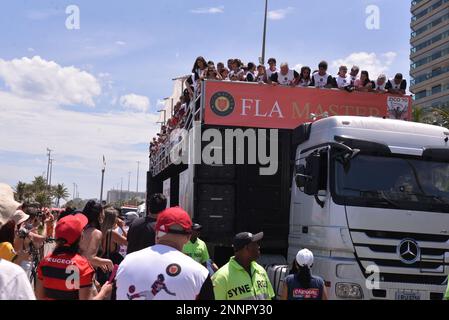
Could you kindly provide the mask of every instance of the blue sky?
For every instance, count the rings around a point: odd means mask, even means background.
[[[256,61],[260,55],[264,0],[234,0],[94,1],[4,0],[0,12],[0,122],[8,124],[0,130],[0,180],[15,185],[18,180],[28,181],[46,171],[46,146],[54,149],[55,164],[53,182],[64,183],[71,188],[74,181],[78,184],[80,195],[87,198],[99,196],[99,172],[102,154],[106,154],[108,165],[106,188],[118,187],[122,176],[127,187],[128,171],[133,171],[131,185],[135,185],[136,161],[141,161],[143,168],[147,167],[147,142],[156,131],[158,101],[171,94],[171,78],[189,73],[195,56],[202,55],[208,60],[225,61],[231,57],[239,57],[246,62]],[[292,67],[306,65],[314,67],[322,59],[329,61],[331,73],[342,63],[357,63],[374,73],[386,72],[391,78],[397,71],[409,76],[410,1],[346,0],[333,1],[271,0],[269,4],[270,15],[267,38],[267,57],[275,56],[279,61],[288,61]],[[80,30],[68,30],[65,26],[67,6],[75,4],[80,8]],[[380,11],[380,29],[368,30],[365,25],[367,17],[365,10],[368,5],[377,5]],[[141,168],[140,190],[144,189],[145,177]]]

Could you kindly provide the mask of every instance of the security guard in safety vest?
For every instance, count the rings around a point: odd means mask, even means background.
[[[217,271],[212,278],[216,300],[269,300],[273,299],[275,295],[267,274],[264,268],[255,262],[260,256],[260,249],[259,242],[263,237],[263,232],[254,235],[248,232],[244,232],[236,235],[233,242],[235,256],[231,258],[229,262]]]

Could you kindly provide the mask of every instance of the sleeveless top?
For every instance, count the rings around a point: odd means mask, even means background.
[[[285,282],[288,288],[288,300],[322,300],[323,294],[324,283],[323,279],[317,276],[312,275],[311,280],[309,286],[305,287],[300,284],[299,278],[297,274],[292,274],[294,275],[289,275],[285,278]]]

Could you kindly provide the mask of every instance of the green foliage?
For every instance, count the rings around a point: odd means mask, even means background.
[[[52,195],[56,200],[56,204],[59,208],[60,200],[62,199],[67,200],[70,196],[70,194],[68,190],[65,186],[64,184],[59,184],[56,186],[52,187]]]
[[[50,207],[52,204],[52,199],[56,199],[56,204],[59,208],[60,200],[62,199],[66,200],[70,197],[70,193],[63,183],[56,186],[49,188],[46,183],[46,180],[42,176],[38,176],[29,184],[19,181],[15,188],[15,197],[17,201],[22,202],[38,202],[41,206],[46,207]]]
[[[440,109],[436,108],[432,111],[434,111],[438,117],[438,124],[446,128],[449,128],[449,111],[445,109]]]

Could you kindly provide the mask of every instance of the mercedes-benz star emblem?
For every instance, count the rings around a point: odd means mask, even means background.
[[[406,264],[413,264],[420,259],[420,249],[416,241],[412,239],[405,239],[400,242],[400,243],[397,248],[397,254],[398,254],[401,261],[402,262]]]

